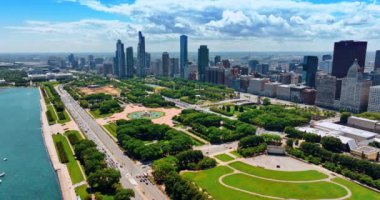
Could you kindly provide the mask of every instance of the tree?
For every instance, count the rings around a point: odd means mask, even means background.
[[[201,161],[199,161],[197,168],[200,169],[209,169],[215,167],[217,163],[216,160],[208,157],[204,157]]]
[[[263,101],[262,105],[263,104],[265,106],[267,106],[271,104],[271,102],[269,98],[264,98]]]
[[[347,124],[348,120],[348,119],[351,115],[351,113],[347,112],[342,112],[340,118],[340,123],[345,124]]]
[[[264,141],[263,137],[254,135],[250,136],[248,136],[241,139],[240,140],[238,145],[240,149],[241,148],[255,147],[262,143],[264,143]]]
[[[293,148],[293,146],[294,140],[291,138],[289,138],[286,142],[287,146],[291,148]]]
[[[227,105],[226,107],[226,111],[229,112],[231,112],[231,110],[230,106]]]
[[[116,200],[129,200],[132,198],[130,197],[135,197],[135,194],[133,190],[131,189],[118,189],[116,194],[114,198]]]
[[[89,185],[97,191],[99,191],[103,193],[111,193],[115,191],[114,185],[115,185],[120,182],[119,181],[121,177],[120,172],[114,169],[106,168],[108,169],[102,169],[90,174],[89,178],[88,176],[88,181]]]
[[[326,136],[321,139],[321,143],[324,149],[334,152],[341,152],[343,148],[343,145],[340,139],[330,136]]]
[[[177,158],[172,156],[171,156],[164,158],[154,161],[152,165],[153,172],[153,176],[156,181],[160,184],[165,180],[167,175],[171,172],[174,171],[175,173],[178,169],[178,162],[179,162]]]

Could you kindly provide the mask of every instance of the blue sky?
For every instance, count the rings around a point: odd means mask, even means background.
[[[0,52],[110,52],[114,50],[116,39],[122,39],[126,46],[137,46],[137,33],[140,29],[145,34],[147,42],[147,50],[152,52],[173,51],[178,51],[179,45],[179,35],[186,33],[189,37],[189,51],[195,51],[200,44],[207,44],[211,51],[331,51],[333,47],[333,42],[346,39],[369,41],[368,50],[380,49],[380,6],[378,1],[326,0],[31,0],[10,0],[0,2]]]

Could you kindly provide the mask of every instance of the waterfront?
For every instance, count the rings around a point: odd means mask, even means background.
[[[2,183],[0,183],[0,199],[4,200],[13,199],[49,199],[53,200],[61,198],[57,177],[50,162],[44,143],[41,132],[40,109],[40,97],[38,89],[34,88],[8,88],[6,89],[0,89],[0,123],[1,127],[0,132],[0,172],[4,172],[7,174],[2,178]],[[9,161],[3,161],[3,157],[7,157]]]

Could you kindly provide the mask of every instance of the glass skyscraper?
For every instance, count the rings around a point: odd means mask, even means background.
[[[207,46],[208,45],[201,45],[199,49],[198,50],[198,70],[199,80],[203,82],[205,82],[205,77],[206,69],[209,65],[209,50]]]
[[[180,77],[183,78],[187,79],[186,74],[188,62],[188,37],[185,35],[181,35],[180,38]]]
[[[347,40],[349,41],[344,41],[336,42],[334,46],[334,50],[332,70],[332,76],[336,76],[338,78],[343,78],[347,76],[347,73],[353,62],[354,62],[356,58],[358,62],[358,64],[363,68],[359,69],[362,73],[364,71],[365,61],[366,56],[367,42],[363,41],[359,41]]]
[[[137,61],[137,76],[140,77],[145,77],[146,75],[145,69],[146,67],[146,60],[145,43],[145,37],[143,36],[141,31],[139,31],[139,40],[138,44]]]
[[[126,50],[126,54],[127,70],[127,77],[133,77],[134,71],[134,64],[133,51],[133,47],[128,47]]]
[[[116,75],[118,77],[125,77],[125,57],[124,44],[120,41],[122,40],[118,40],[116,46],[116,50],[114,62],[114,75]]]
[[[314,88],[315,86],[316,75],[318,68],[318,57],[316,56],[304,56],[303,67],[303,77],[302,75],[303,80],[307,86],[312,87]]]

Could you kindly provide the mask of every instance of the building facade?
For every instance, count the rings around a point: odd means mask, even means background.
[[[114,64],[114,70],[115,76],[120,77],[125,77],[126,74],[125,59],[124,44],[120,41],[122,40],[118,40],[116,46],[116,50]]]
[[[126,53],[127,71],[126,76],[129,77],[133,77],[134,73],[134,64],[133,51],[133,47],[129,47],[126,49]]]
[[[205,75],[206,69],[209,65],[209,50],[207,46],[202,44],[198,50],[198,73],[199,77],[198,77],[200,81],[205,82]]]
[[[336,87],[337,81],[336,77],[327,75],[318,75],[316,78],[316,87],[317,91],[316,96],[315,105],[322,107],[328,108],[332,109],[335,108],[334,103],[336,92]]]
[[[164,52],[162,55],[162,76],[168,77],[169,75],[170,59],[168,52]]]
[[[187,79],[188,77],[189,76],[185,73],[189,71],[187,69],[188,61],[188,37],[185,35],[181,35],[180,38],[180,77],[183,78]]]
[[[374,86],[370,87],[369,94],[368,108],[368,112],[380,112],[380,85],[376,86]]]
[[[139,40],[138,43],[137,60],[137,76],[140,77],[145,77],[146,75],[146,60],[145,43],[145,37],[143,36],[141,31],[140,30],[138,36]]]
[[[304,81],[306,86],[313,87],[314,89],[315,85],[315,79],[318,67],[318,57],[316,56],[306,56],[304,57],[303,68],[303,81]]]

